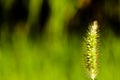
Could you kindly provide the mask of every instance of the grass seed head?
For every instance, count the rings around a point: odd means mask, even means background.
[[[87,33],[87,37],[85,39],[85,52],[86,50],[84,57],[85,55],[85,60],[84,58],[86,67],[87,72],[92,80],[94,80],[97,74],[97,44],[98,40],[97,42],[98,35],[98,31],[97,33],[98,27],[98,22],[96,21],[94,21],[92,25],[89,26],[89,29]]]

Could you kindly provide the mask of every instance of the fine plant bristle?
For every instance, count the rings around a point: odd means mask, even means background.
[[[85,39],[85,51],[86,51],[84,55],[85,59],[84,57],[86,69],[88,74],[89,74],[89,77],[93,80],[96,78],[97,72],[97,57],[98,51],[97,53],[97,48],[98,40],[97,42],[98,38],[97,40],[98,36],[98,32],[97,34],[98,27],[98,23],[99,22],[95,21],[92,23],[93,24],[89,26],[89,29],[87,33],[87,37]]]

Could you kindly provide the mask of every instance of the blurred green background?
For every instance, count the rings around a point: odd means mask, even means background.
[[[97,0],[99,1],[93,0],[0,0],[0,80],[90,80],[90,79],[86,72],[84,65],[83,56],[84,52],[83,47],[84,38],[88,27],[93,20],[98,20],[99,24],[99,31],[98,33],[100,36],[98,40],[99,45],[98,46],[99,51],[98,74],[95,80],[120,80],[120,42],[120,28],[119,26],[120,18],[119,14],[120,10],[119,0],[110,0],[109,2],[106,0]]]

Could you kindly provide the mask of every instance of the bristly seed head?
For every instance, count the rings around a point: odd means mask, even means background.
[[[84,56],[85,56],[84,60],[85,58],[86,69],[89,74],[90,78],[93,80],[94,80],[97,74],[97,44],[98,40],[97,42],[98,35],[97,31],[98,27],[98,23],[99,22],[95,21],[93,23],[89,28],[88,33],[87,31],[87,36],[85,40],[85,47],[86,51]]]

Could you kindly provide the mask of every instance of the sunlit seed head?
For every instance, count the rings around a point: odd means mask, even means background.
[[[86,61],[85,59],[86,63],[85,64],[87,65],[86,68],[89,74],[89,76],[92,80],[96,80],[95,79],[97,75],[97,65],[96,60],[97,62],[97,56],[96,58],[97,54],[97,39],[98,33],[97,32],[98,26],[98,22],[97,21],[93,21],[92,25],[89,26],[88,35],[87,33],[87,37],[86,40],[87,38],[86,43],[86,50],[87,54],[86,52],[87,56],[85,56]]]

